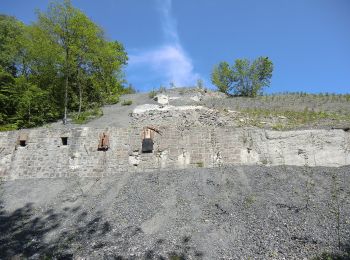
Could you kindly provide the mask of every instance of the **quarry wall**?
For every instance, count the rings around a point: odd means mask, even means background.
[[[0,177],[4,180],[8,180],[28,178],[46,178],[78,176],[83,177],[99,177],[112,175],[127,171],[149,172],[159,169],[174,169],[204,167],[218,167],[226,165],[252,165],[256,164],[267,165],[328,166],[336,167],[350,164],[350,133],[342,130],[310,130],[282,132],[278,131],[270,131],[259,129],[198,127],[189,129],[181,128],[160,127],[161,134],[156,134],[154,140],[154,149],[152,153],[141,153],[141,136],[142,128],[95,128],[81,127],[79,128],[56,129],[42,128],[27,130],[4,132],[0,132]],[[108,134],[110,145],[108,151],[98,151],[99,136],[103,132]],[[18,140],[22,134],[27,135],[25,144],[20,144]],[[67,145],[63,145],[62,137],[67,137]]]

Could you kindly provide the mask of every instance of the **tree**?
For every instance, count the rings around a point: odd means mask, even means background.
[[[237,59],[231,67],[227,62],[222,62],[217,66],[214,67],[212,74],[212,83],[217,86],[219,91],[228,94],[232,94],[241,96],[245,96],[254,97],[257,95],[262,93],[264,87],[269,87],[272,75],[273,67],[273,63],[266,57],[260,57],[255,60],[251,62],[247,59]]]
[[[121,72],[122,66],[126,64],[127,56],[123,46],[118,42],[108,42],[105,38],[102,29],[94,23],[83,13],[79,10],[74,8],[69,0],[66,0],[62,3],[52,3],[47,13],[39,13],[39,20],[36,25],[49,36],[54,49],[60,49],[60,62],[57,67],[64,80],[64,96],[63,100],[64,108],[64,114],[63,121],[66,122],[68,108],[76,109],[80,112],[82,110],[84,98],[84,93],[90,92],[85,99],[101,104],[106,100],[111,93],[115,94],[122,89],[123,75]]]
[[[16,101],[17,95],[15,88],[15,78],[11,74],[6,71],[0,66],[0,124],[7,124],[10,118],[16,114]]]
[[[232,71],[231,70],[230,65],[226,62],[220,62],[219,65],[215,66],[214,67],[211,77],[212,81],[213,84],[217,86],[219,91],[228,94],[232,87],[233,79]]]
[[[117,41],[108,41],[105,36],[103,30],[79,10],[73,7],[70,0],[66,0],[58,2],[53,2],[46,13],[38,13],[38,21],[28,26],[10,16],[0,15],[0,125],[11,125],[11,127],[30,127],[53,121],[61,117],[66,124],[68,111],[76,111],[80,112],[84,110],[97,107],[107,103],[114,103],[119,100],[119,96],[124,90],[125,80],[123,69],[127,63],[128,57],[123,45]]]
[[[16,110],[19,98],[21,94],[16,85],[16,79],[21,73],[21,68],[20,64],[21,60],[21,51],[23,48],[23,44],[24,24],[20,22],[13,17],[4,15],[0,15],[0,124],[6,125],[16,120]]]
[[[20,22],[13,17],[5,15],[0,15],[0,66],[5,71],[9,73],[15,77],[17,73],[17,65],[19,60],[20,52],[22,48],[22,40],[23,36],[24,24]]]
[[[49,94],[47,91],[43,90],[35,85],[28,83],[24,83],[26,89],[23,93],[18,101],[17,112],[17,123],[19,127],[33,127],[37,125],[41,125],[45,123],[53,121],[59,114],[56,108],[50,101]]]

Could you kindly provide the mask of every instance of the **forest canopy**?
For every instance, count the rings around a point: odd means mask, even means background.
[[[121,42],[107,40],[104,31],[79,10],[73,7],[69,0],[51,3],[47,11],[37,13],[37,21],[27,26],[12,16],[0,15],[0,125],[14,129],[17,128],[38,126],[62,118],[66,123],[68,111],[76,111],[77,113],[103,105],[117,102],[120,94],[124,91],[125,80],[123,70],[128,60],[127,54]]]

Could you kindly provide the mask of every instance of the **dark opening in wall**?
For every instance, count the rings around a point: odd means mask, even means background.
[[[23,132],[21,133],[20,133],[18,138],[17,140],[17,144],[22,147],[25,147],[27,145],[28,135],[28,134]]]
[[[142,153],[152,153],[153,151],[153,146],[154,144],[152,139],[150,138],[146,138],[142,140]]]
[[[103,133],[100,135],[98,147],[98,151],[107,151],[109,148],[109,138],[108,134],[104,133]]]
[[[160,135],[161,135],[161,131],[158,129],[154,127],[150,126],[147,126],[143,128],[143,129],[141,137],[142,137],[142,153],[153,153],[154,147],[154,141],[155,133],[157,133]]]
[[[61,137],[62,143],[63,147],[64,146],[68,145],[68,137]]]

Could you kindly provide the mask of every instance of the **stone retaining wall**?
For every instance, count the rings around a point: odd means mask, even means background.
[[[83,127],[68,129],[47,129],[43,128],[0,133],[0,177],[6,180],[22,178],[43,178],[79,176],[84,177],[99,177],[112,175],[127,171],[137,171],[142,172],[153,171],[161,168],[172,169],[199,167],[217,167],[226,165],[249,164],[276,165],[340,166],[350,164],[350,134],[341,130],[313,130],[282,132],[257,129],[227,128],[199,128],[187,129],[183,128],[173,129],[165,127],[160,128],[162,135],[156,134],[153,153],[141,153],[141,128],[115,128],[99,129]],[[103,132],[108,133],[110,141],[110,148],[106,151],[97,151],[99,136]],[[20,133],[28,133],[28,138],[24,147],[20,146],[17,141]],[[68,145],[63,145],[60,137],[68,137]]]

